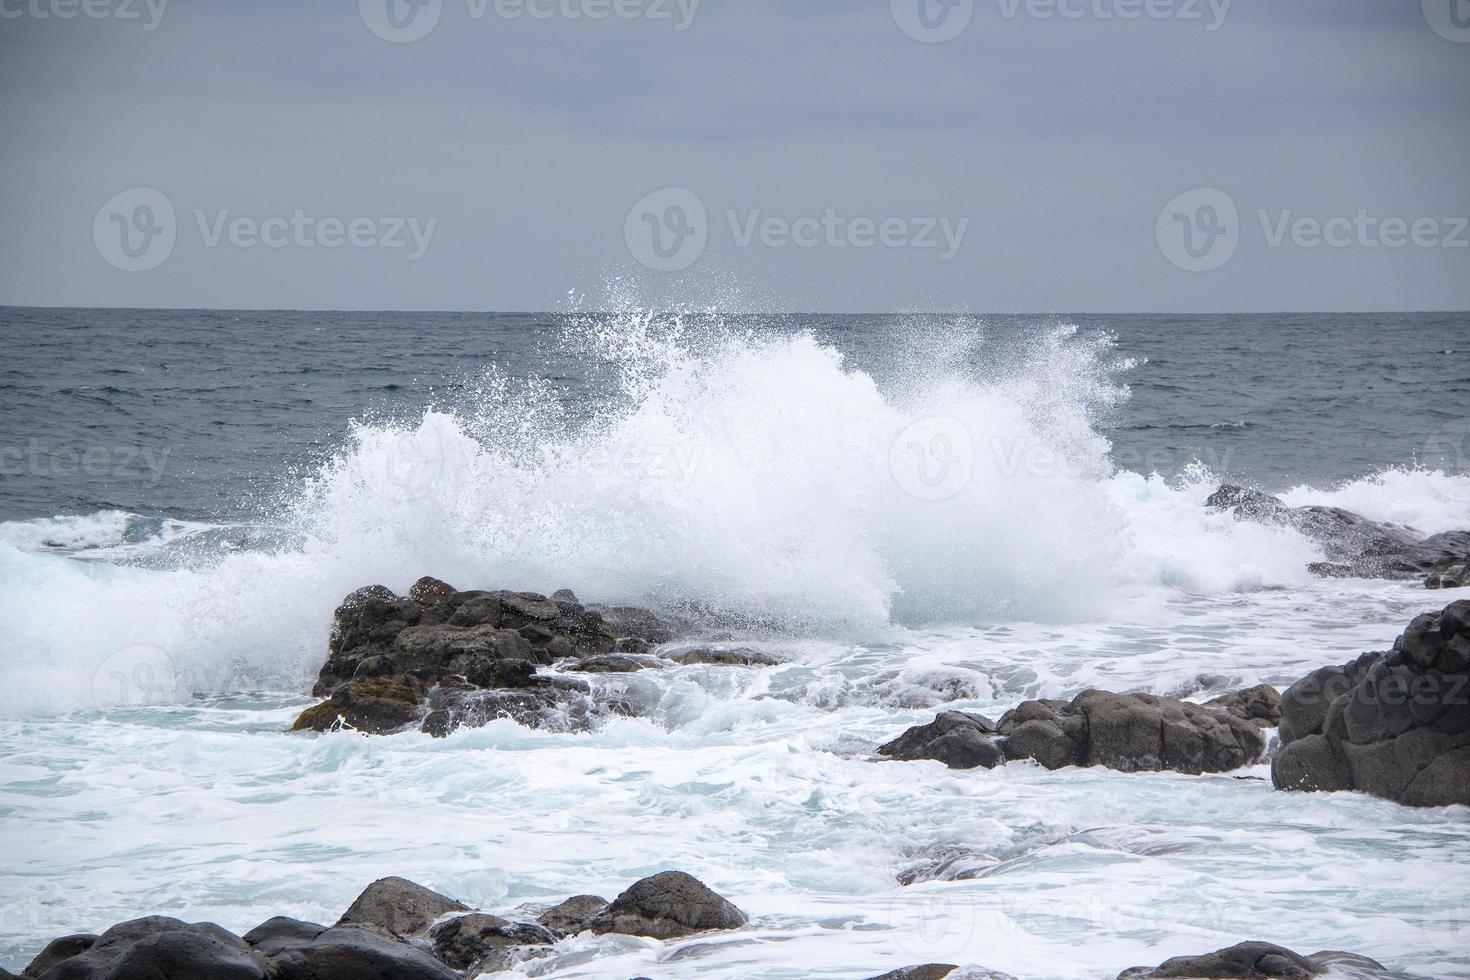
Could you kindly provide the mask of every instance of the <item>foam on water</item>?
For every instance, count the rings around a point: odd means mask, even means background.
[[[809,635],[875,636],[896,624],[1083,621],[1145,608],[1170,591],[1213,593],[1304,583],[1316,547],[1288,531],[1237,522],[1202,505],[1214,482],[1206,471],[1183,485],[1112,469],[1102,428],[1122,398],[1128,362],[1116,358],[1107,339],[1061,326],[1027,339],[990,344],[983,334],[896,325],[890,361],[870,373],[850,368],[839,352],[804,333],[748,333],[699,317],[633,312],[573,318],[566,339],[610,367],[617,389],[591,418],[571,418],[545,382],[516,385],[489,373],[470,407],[426,412],[420,420],[357,425],[349,443],[277,511],[278,540],[240,550],[210,526],[161,521],[153,533],[125,534],[130,518],[116,512],[0,526],[0,577],[8,596],[0,653],[7,713],[56,713],[94,706],[99,698],[138,703],[227,690],[302,689],[320,662],[330,611],[347,591],[375,581],[400,590],[424,573],[467,587],[572,588],[584,597],[690,608]],[[1397,472],[1335,492],[1335,498],[1435,529],[1468,523],[1466,502],[1443,499],[1466,478]],[[39,549],[110,560],[82,565]]]

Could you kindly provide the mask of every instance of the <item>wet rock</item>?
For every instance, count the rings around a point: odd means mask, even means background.
[[[243,940],[212,923],[188,923],[166,916],[147,916],[117,924],[105,931],[83,952],[55,963],[40,976],[47,980],[125,980],[160,977],[170,980],[210,975],[202,971],[189,972],[186,967],[170,965],[190,962],[190,956],[204,958],[219,955],[226,980],[250,975],[227,971],[241,969],[240,961],[225,951],[249,955],[250,950]],[[135,947],[167,934],[180,934],[190,938],[184,941],[150,945],[135,958],[124,959]],[[121,960],[135,965],[120,973],[112,969]]]
[[[1263,728],[1275,728],[1281,723],[1281,694],[1271,685],[1262,684],[1245,690],[1230,693],[1204,702],[1207,707],[1221,708],[1233,715]]]
[[[1228,771],[1259,761],[1265,754],[1266,741],[1258,726],[1224,710],[1146,694],[1115,694],[1095,690],[1082,693],[1070,702],[1042,701],[1025,703],[1001,718],[999,726],[1007,759],[1032,758],[1051,770],[1069,765],[1102,766],[1122,771],[1169,770],[1195,774]]]
[[[1120,973],[1117,980],[1165,980],[1169,978],[1189,978],[1193,980],[1304,980],[1348,967],[1358,977],[1391,976],[1383,965],[1365,957],[1335,952],[1324,952],[1305,957],[1286,948],[1263,942],[1245,942],[1210,954],[1172,958],[1156,968],[1136,967]]]
[[[748,649],[730,649],[699,648],[669,655],[669,659],[682,665],[693,665],[700,664],[738,666],[754,666],[767,667],[780,665],[781,661],[767,654]]]
[[[455,594],[457,590],[441,580],[428,576],[423,576],[409,589],[408,598],[423,605],[432,605],[444,600]]]
[[[271,980],[421,980],[463,980],[463,975],[414,946],[379,935],[363,927],[331,928],[309,942],[275,955],[270,961]]]
[[[568,671],[583,673],[631,673],[659,666],[657,660],[617,654],[608,654],[579,660],[565,667]]]
[[[264,957],[249,951],[237,937],[230,936],[231,943],[204,929],[167,930],[128,945],[98,976],[98,980],[194,980],[206,977],[212,980],[265,980],[267,973]]]
[[[605,910],[609,904],[606,899],[592,895],[580,895],[568,899],[542,913],[538,918],[538,923],[553,932],[563,935],[572,935],[590,928],[593,920]]]
[[[993,768],[1007,761],[995,737],[998,733],[993,723],[982,716],[960,711],[949,711],[939,714],[931,724],[909,729],[898,738],[878,748],[879,755],[901,761],[934,760],[942,762],[951,769]]]
[[[1460,588],[1470,586],[1470,557],[1458,557],[1437,562],[1431,569],[1423,584],[1430,590]]]
[[[276,916],[257,926],[244,935],[243,940],[257,951],[268,956],[312,941],[328,929],[325,925],[298,920],[284,916]]]
[[[925,964],[897,969],[868,979],[872,980],[943,980],[959,969],[957,965],[939,964]]]
[[[401,877],[389,877],[372,882],[355,900],[334,926],[338,930],[346,926],[377,926],[394,936],[408,936],[421,932],[440,917],[453,912],[469,912],[468,906]]]
[[[744,926],[749,920],[740,910],[692,876],[679,871],[667,871],[640,880],[622,893],[591,923],[591,930],[599,934],[612,933],[647,936],[660,939],[676,938],[707,930],[734,929]]]
[[[563,719],[588,693],[584,686],[565,684],[537,673],[538,666],[611,654],[620,642],[642,644],[672,636],[672,629],[647,610],[616,606],[605,611],[615,619],[606,621],[602,612],[582,606],[567,589],[549,597],[529,592],[456,591],[440,580],[425,578],[417,582],[406,599],[379,585],[351,593],[336,611],[327,659],[312,690],[326,701],[301,713],[292,730],[324,731],[344,726],[373,735],[418,728],[439,736],[462,726],[508,717],[522,724],[563,726]],[[644,664],[634,661],[614,661],[617,670],[641,669]],[[466,697],[466,692],[507,692],[484,697]]]
[[[350,681],[336,689],[326,701],[303,711],[293,724],[292,730],[323,732],[346,728],[369,734],[388,734],[417,723],[423,714],[424,687],[411,679],[391,677],[370,677]]]
[[[53,940],[21,971],[24,977],[39,977],[56,964],[85,952],[95,944],[100,937],[93,934],[73,934]]]
[[[1281,747],[1272,764],[1273,783],[1278,789],[1312,791],[1355,789],[1412,806],[1470,805],[1470,600],[1460,600],[1435,613],[1417,616],[1388,652],[1367,654],[1348,664],[1318,669],[1290,687],[1282,698]]]
[[[1328,561],[1311,566],[1315,574],[1334,577],[1421,578],[1430,573],[1437,563],[1470,555],[1470,531],[1450,532],[1427,537],[1409,527],[1373,521],[1343,509],[1319,506],[1289,507],[1281,499],[1253,490],[1225,484],[1207,499],[1207,506],[1232,510],[1236,518],[1291,528],[1323,545]]]
[[[554,944],[558,938],[546,928],[537,924],[511,921],[484,913],[472,913],[440,921],[431,928],[428,935],[435,956],[448,965],[465,971],[475,967],[476,974],[501,969],[508,960],[507,952],[519,947]]]

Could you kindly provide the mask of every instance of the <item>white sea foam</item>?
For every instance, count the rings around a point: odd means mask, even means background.
[[[487,377],[475,411],[431,411],[412,423],[358,425],[351,441],[280,510],[290,543],[236,551],[214,546],[182,550],[163,568],[137,567],[137,542],[117,556],[133,566],[90,565],[36,552],[46,541],[83,548],[120,535],[117,513],[0,527],[0,574],[7,596],[0,666],[8,712],[64,712],[96,705],[99,688],[136,673],[139,657],[153,664],[127,697],[143,701],[240,688],[300,689],[321,662],[331,609],[350,590],[377,581],[401,591],[423,573],[463,587],[572,588],[584,597],[696,608],[800,633],[863,637],[897,625],[1114,619],[1172,592],[1224,593],[1304,582],[1316,547],[1288,531],[1243,523],[1204,508],[1209,474],[1183,486],[1112,469],[1100,427],[1127,392],[1107,340],[1063,327],[994,349],[978,334],[921,332],[893,344],[889,364],[865,374],[808,334],[748,334],[695,318],[635,312],[574,320],[568,337],[612,368],[619,390],[590,418],[569,418],[546,386]],[[1387,499],[1430,474],[1402,474]]]

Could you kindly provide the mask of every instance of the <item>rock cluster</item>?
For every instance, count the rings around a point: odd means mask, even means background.
[[[1283,697],[1281,729],[1282,748],[1273,761],[1273,782],[1278,789],[1318,791],[1355,789],[1412,806],[1470,805],[1470,600],[1459,600],[1437,612],[1416,617],[1387,653],[1370,653],[1349,664],[1318,669],[1289,688]]]
[[[746,925],[746,915],[690,875],[672,870],[638,881],[610,904],[594,896],[577,896],[545,912],[538,922],[513,921],[482,912],[402,878],[385,878],[371,884],[332,927],[276,916],[239,937],[211,923],[188,923],[160,915],[120,923],[99,935],[81,934],[55,939],[21,974],[37,980],[273,980],[458,980],[504,969],[550,950],[561,938],[587,929],[665,939]]]
[[[1268,746],[1259,721],[1270,714],[1270,697],[1256,688],[1242,696],[1228,696],[1210,707],[1146,694],[1115,694],[1091,689],[1069,701],[1051,700],[1026,701],[994,723],[977,714],[954,711],[941,713],[931,724],[912,728],[878,749],[879,755],[898,760],[935,759],[955,769],[992,768],[1011,760],[1032,759],[1051,770],[1071,766],[1102,766],[1123,771],[1172,770],[1193,774],[1229,771],[1261,760]]]
[[[1232,510],[1236,518],[1289,527],[1322,544],[1328,560],[1311,566],[1313,572],[1324,577],[1424,578],[1441,562],[1470,555],[1470,531],[1453,531],[1426,537],[1410,528],[1371,520],[1339,508],[1320,506],[1290,507],[1275,496],[1227,484],[1206,499],[1210,507]]]
[[[1470,557],[1458,557],[1437,562],[1430,570],[1425,580],[1426,588],[1434,590],[1460,588],[1470,586]]]
[[[585,673],[630,671],[653,665],[637,655],[673,637],[673,628],[648,611],[631,607],[584,607],[570,591],[562,590],[549,597],[532,592],[458,591],[441,581],[425,577],[404,598],[379,585],[350,594],[335,612],[328,656],[312,693],[326,700],[302,712],[293,729],[323,731],[343,726],[376,735],[417,727],[436,736],[506,717],[528,726],[577,727],[596,706],[608,712],[623,708],[615,702],[593,706],[590,686],[582,680],[539,673],[538,668],[555,664],[568,671]]]
[[[1370,980],[1399,976],[1388,971],[1383,965],[1364,956],[1334,951],[1319,952],[1311,956],[1304,956],[1282,947],[1262,942],[1246,942],[1208,954],[1173,958],[1155,968],[1137,967],[1125,970],[1116,980],[1178,980],[1183,977],[1192,980],[1303,980],[1328,974]]]

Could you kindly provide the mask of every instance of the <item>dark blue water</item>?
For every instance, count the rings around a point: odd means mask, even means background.
[[[589,405],[607,395],[599,364],[563,338],[563,320],[555,314],[393,313],[33,309],[0,307],[0,521],[115,509],[193,519],[236,520],[268,513],[278,496],[340,446],[354,417],[414,418],[430,403],[452,408],[490,364],[511,378],[549,378],[568,406]],[[1066,322],[1114,336],[1117,355],[1138,361],[1124,376],[1133,395],[1105,425],[1118,467],[1173,476],[1198,459],[1219,476],[1276,490],[1301,481],[1324,487],[1396,465],[1464,466],[1443,437],[1470,414],[1470,314],[1420,314],[1171,316],[1167,315],[955,318],[922,325],[932,331],[980,328],[997,341]],[[876,366],[897,332],[914,330],[915,317],[802,315],[740,318],[754,330],[810,330],[845,353],[854,368]]]

